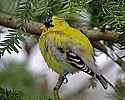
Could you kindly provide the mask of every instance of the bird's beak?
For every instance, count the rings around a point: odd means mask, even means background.
[[[48,31],[47,30],[47,28],[43,23],[40,28],[41,33],[44,32]]]

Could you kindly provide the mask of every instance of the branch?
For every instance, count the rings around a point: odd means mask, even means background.
[[[41,32],[40,27],[42,27],[43,24],[41,23],[30,21],[28,23],[24,25],[24,27],[27,33],[30,33],[36,35],[40,35]],[[10,17],[0,16],[0,25],[10,28],[16,29],[17,28],[16,19],[14,17]]]
[[[102,40],[116,42],[117,38],[118,40],[119,34],[115,32],[98,32],[91,34],[87,34],[91,41],[97,41]],[[39,37],[42,31],[39,29],[44,25],[42,23],[31,21],[28,22],[28,23],[24,25],[24,27],[27,33],[30,33],[35,35],[39,35]],[[4,17],[0,16],[0,25],[10,28],[15,28],[13,29],[17,28],[16,21],[17,20],[13,17],[8,17],[2,16]]]
[[[104,32],[98,31],[96,32],[91,34],[87,34],[90,40],[93,41],[97,41],[102,40],[106,41],[117,42],[118,37],[119,39],[120,34],[116,32],[109,32],[111,31]]]

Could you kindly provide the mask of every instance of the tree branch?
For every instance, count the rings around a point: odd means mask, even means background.
[[[111,31],[104,32],[100,32],[96,31],[98,32],[92,34],[88,34],[89,39],[93,41],[105,40],[106,41],[116,42],[119,37],[120,34],[116,32],[109,32]]]
[[[97,32],[92,34],[87,34],[90,40],[93,41],[97,41],[102,40],[116,42],[117,38],[118,40],[119,34],[115,32]],[[41,32],[42,32],[40,28],[44,25],[43,24],[38,22],[29,21],[28,23],[24,25],[24,27],[26,30],[26,32],[36,35],[39,35],[40,37]],[[10,28],[12,28],[16,29],[17,28],[16,19],[13,17],[8,17],[2,16],[4,17],[0,16],[0,25]]]
[[[26,31],[26,32],[36,35],[40,35],[41,32],[40,27],[44,26],[42,25],[44,24],[36,22],[30,21],[24,25],[24,27]],[[16,29],[17,28],[16,19],[14,17],[10,17],[0,16],[0,25],[10,28]]]

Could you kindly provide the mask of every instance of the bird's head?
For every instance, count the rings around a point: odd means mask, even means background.
[[[58,17],[56,16],[52,16],[52,17],[48,19],[44,22],[44,27],[45,25],[44,29],[42,26],[41,29],[42,30],[46,31],[49,30],[56,30],[61,29],[67,26],[68,25],[63,18]]]
[[[66,23],[64,19],[56,16],[52,16],[50,19],[46,19],[48,20],[44,22],[44,25],[48,28],[56,27],[60,27],[61,25],[61,27],[65,25],[65,27],[67,23]]]

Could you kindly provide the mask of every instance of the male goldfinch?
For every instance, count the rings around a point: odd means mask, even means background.
[[[39,40],[39,46],[42,54],[49,67],[59,74],[62,75],[66,75],[69,73],[74,73],[80,71],[82,71],[99,80],[99,81],[102,85],[104,89],[107,89],[108,85],[108,81],[107,80],[103,75],[98,72],[95,66],[93,59],[93,48],[89,40],[84,34],[77,30],[69,26],[67,22],[61,18],[57,17],[58,16],[53,16],[52,19],[51,19],[44,23],[46,27],[45,33],[44,31],[42,34]]]

